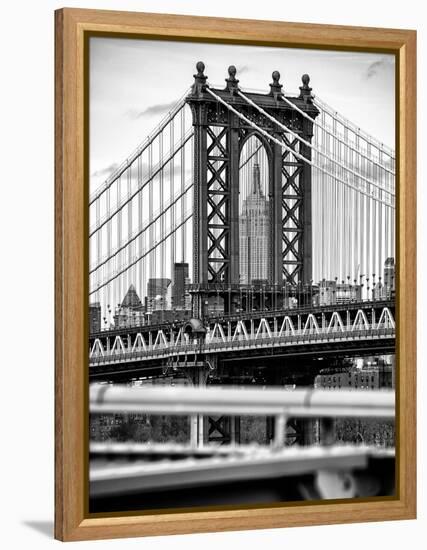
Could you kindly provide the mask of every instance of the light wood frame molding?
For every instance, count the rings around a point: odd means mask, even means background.
[[[55,394],[56,431],[55,458],[55,537],[63,541],[251,529],[351,522],[408,519],[416,517],[416,189],[416,31],[403,30],[319,25],[265,21],[75,9],[66,9],[55,12],[56,51],[55,150],[56,207],[55,218],[55,351],[56,371]],[[396,312],[398,324],[397,341],[397,495],[393,499],[294,504],[246,509],[217,509],[209,511],[183,511],[114,515],[110,517],[90,517],[87,511],[87,444],[88,404],[87,379],[87,239],[87,136],[85,124],[85,41],[90,33],[109,33],[122,36],[252,44],[324,49],[388,52],[396,56],[396,136],[398,178],[397,193],[397,297]]]

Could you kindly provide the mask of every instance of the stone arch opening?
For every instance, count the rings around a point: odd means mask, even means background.
[[[260,285],[270,283],[272,270],[271,259],[271,233],[272,205],[270,193],[271,184],[270,179],[270,160],[268,152],[262,140],[254,133],[247,138],[242,145],[240,153],[239,170],[239,278],[241,284],[250,285]]]

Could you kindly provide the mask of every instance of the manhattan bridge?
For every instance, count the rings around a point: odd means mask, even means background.
[[[203,63],[198,61],[193,84],[162,121],[108,179],[90,195],[90,283],[89,377],[91,382],[129,382],[133,380],[182,375],[195,385],[234,384],[310,386],[327,359],[395,354],[395,154],[313,94],[308,74],[303,75],[298,94],[285,92],[278,71],[273,72],[271,85],[264,92],[245,89],[236,77],[236,68],[230,65],[225,87],[209,85]],[[196,427],[191,437],[207,440],[231,439],[239,427],[227,417],[211,416],[208,428]]]

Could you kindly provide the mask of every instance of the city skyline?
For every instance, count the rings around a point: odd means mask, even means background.
[[[278,67],[281,73],[280,86],[295,97],[301,84],[301,67],[310,74],[313,94],[334,105],[364,129],[378,135],[394,135],[394,62],[391,56],[339,52],[202,44],[195,59],[193,50],[185,43],[175,44],[176,63],[170,63],[163,42],[92,38],[91,42],[90,135],[90,167],[91,195],[119,165],[142,140],[170,111],[185,87],[190,85],[197,59],[205,58],[207,82],[223,88],[230,57],[236,65],[236,77],[243,90],[254,87],[266,94],[272,82],[271,69]],[[152,217],[157,212],[185,190],[185,195],[178,208],[168,209],[180,220],[188,216],[179,238],[166,240],[164,254],[159,248],[129,270],[129,277],[112,291],[122,297],[131,282],[137,285],[143,298],[148,277],[173,278],[172,267],[165,262],[165,257],[176,256],[176,260],[188,264],[189,280],[194,281],[194,254],[189,254],[194,238],[194,228],[190,219],[194,211],[192,149],[191,140],[181,153],[160,173],[155,170],[151,183],[138,204],[133,200],[131,209],[123,207],[120,217],[120,229],[109,223],[99,231],[97,240],[91,239],[90,262],[96,267],[109,248],[121,251],[132,235],[144,234],[125,250],[115,255],[114,266],[108,265],[114,272],[125,269],[130,258],[149,250],[153,243],[164,239],[168,226],[153,222]],[[317,167],[312,170],[313,250],[312,279],[357,279],[362,275],[367,278],[380,270],[385,257],[394,255],[394,223],[386,207],[383,212],[366,209],[363,201],[355,202],[351,193],[332,202],[333,192],[331,181]],[[149,178],[151,166],[155,167],[178,138],[179,124],[174,135],[165,134],[165,138],[144,156],[127,179],[120,178],[117,188],[126,202],[125,194],[133,196],[142,180]],[[98,201],[90,210],[91,231],[96,232],[96,227],[108,213],[110,202]],[[340,169],[314,151],[315,164],[338,174]],[[189,131],[190,109],[186,105],[175,121]],[[106,286],[100,268],[91,277],[91,287]],[[104,305],[118,302],[102,290],[93,297]],[[265,247],[257,254],[262,258],[262,279],[269,279]],[[381,226],[363,238],[358,236],[356,226],[374,227],[375,223]],[[320,148],[328,147],[324,133],[320,132],[315,136]],[[378,177],[378,172],[374,168],[362,176],[369,181]],[[378,184],[391,187],[387,173]],[[244,186],[244,168],[240,174],[239,187]],[[270,164],[265,161],[264,172],[272,170]],[[294,262],[290,246],[287,261]],[[159,73],[167,85],[159,86]],[[342,243],[332,241],[338,232]],[[332,217],[325,214],[332,209],[337,210]],[[134,63],[139,67],[138,71],[129,70]],[[387,151],[381,163],[388,163]],[[322,125],[335,123],[327,118]],[[347,219],[352,226],[345,229]],[[243,246],[242,256],[249,250]],[[103,155],[108,156],[111,162],[107,163]],[[216,238],[218,228],[211,233]],[[350,243],[353,232],[357,237]],[[264,146],[259,154],[265,155]]]

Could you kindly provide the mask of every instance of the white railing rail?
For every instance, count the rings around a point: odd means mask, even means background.
[[[261,389],[233,388],[158,387],[132,387],[116,385],[94,384],[90,386],[90,413],[113,413],[126,412],[154,414],[181,415],[203,414],[208,415],[283,415],[295,417],[369,417],[394,418],[395,410],[395,395],[393,390],[343,390],[337,391],[317,389],[301,389],[289,390],[274,388]]]

